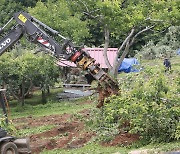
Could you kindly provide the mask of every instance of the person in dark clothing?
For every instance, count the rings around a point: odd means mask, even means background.
[[[172,70],[171,69],[171,63],[166,57],[164,60],[164,63],[163,63],[165,67],[165,72]]]

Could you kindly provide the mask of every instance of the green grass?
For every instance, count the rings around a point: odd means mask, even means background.
[[[20,137],[27,136],[34,134],[40,133],[50,130],[56,126],[54,125],[45,125],[43,126],[36,127],[32,128],[29,128],[18,130],[16,135],[19,137],[20,135]]]
[[[162,143],[150,144],[142,148],[145,149],[155,149],[153,150],[160,152],[158,153],[163,152],[173,151],[180,150],[180,141],[173,141],[175,142],[166,143]]]
[[[43,104],[41,95],[41,91],[40,90],[36,90],[38,91],[33,92],[33,97],[26,99],[25,100],[25,104],[34,105]],[[47,97],[47,101],[55,101],[56,103],[57,99],[56,95],[61,92],[62,92],[62,88],[55,88],[57,89],[52,89],[51,88],[50,93]],[[17,101],[17,100],[13,100],[9,102],[11,107],[16,107],[17,105],[20,106],[20,102]]]
[[[94,106],[92,105],[96,106],[92,103],[93,104],[86,104],[80,105],[82,101],[86,101],[87,99],[86,97],[86,100],[80,99],[81,100],[65,101],[57,102],[50,101],[45,104],[46,105],[40,104],[34,106],[27,104],[26,103],[24,107],[19,106],[11,108],[11,117],[12,119],[17,118],[31,116],[36,117],[41,116],[45,116],[55,114],[60,114],[69,113],[73,114],[78,112],[84,109],[90,108]]]
[[[94,154],[110,154],[114,153],[121,154],[127,154],[131,151],[138,150],[143,150],[147,149],[148,152],[149,150],[148,154],[151,154],[171,151],[180,150],[180,142],[176,141],[177,142],[166,143],[152,144],[139,148],[127,147],[113,146],[115,147],[105,147],[100,145],[100,144],[93,142],[87,144],[83,147],[82,148],[70,149],[63,149],[49,150],[45,150],[40,154]],[[136,144],[135,147],[142,146],[137,144]]]
[[[41,101],[41,91],[36,91],[33,95],[33,97],[29,99],[25,99],[25,105],[22,107],[18,101],[14,100],[10,102],[9,101],[10,106],[10,110],[11,114],[10,119],[13,119],[23,117],[34,116],[32,117],[45,116],[55,114],[60,114],[69,113],[73,114],[78,112],[84,109],[90,108],[96,105],[93,103],[89,104],[85,104],[81,105],[82,102],[86,102],[89,98],[90,97],[80,98],[75,100],[65,101],[58,101],[57,96],[56,98],[57,94],[58,93],[62,91],[62,89],[51,89],[51,93],[47,98],[48,102],[45,104],[44,105]]]
[[[90,143],[81,148],[73,149],[61,149],[48,151],[46,150],[40,153],[43,154],[111,154],[117,152],[121,153],[119,154],[124,154],[128,152],[129,150],[129,149],[121,147],[105,147],[93,142],[94,143]]]

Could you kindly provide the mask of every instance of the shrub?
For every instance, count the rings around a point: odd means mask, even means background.
[[[137,74],[128,74],[125,81],[121,80],[121,87],[122,87],[120,96],[113,96],[108,99],[110,103],[105,103],[103,110],[99,115],[102,119],[98,121],[94,121],[93,125],[97,127],[103,125],[112,134],[112,128],[117,128],[126,132],[139,134],[145,140],[150,142],[154,142],[169,141],[178,139],[180,134],[179,128],[179,120],[180,110],[178,106],[180,101],[179,96],[178,86],[179,78],[175,75],[172,80],[169,80],[169,77],[164,75],[161,70],[147,69]]]
[[[14,125],[13,125],[11,121],[10,122],[9,120],[7,125],[5,116],[1,115],[0,118],[0,128],[2,128],[7,131],[7,132],[9,135],[13,135],[16,134],[16,129]]]

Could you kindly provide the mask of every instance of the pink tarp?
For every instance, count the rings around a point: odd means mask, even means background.
[[[94,58],[96,61],[96,63],[99,63],[102,69],[103,68],[107,68],[106,64],[105,63],[103,55],[103,50],[105,49],[101,48],[84,48],[83,50],[88,52],[92,58]],[[115,57],[118,50],[118,48],[108,48],[107,54],[110,64],[113,65],[113,62]],[[59,60],[58,65],[63,66],[68,66],[75,67],[77,66],[73,63],[68,61],[60,61]]]

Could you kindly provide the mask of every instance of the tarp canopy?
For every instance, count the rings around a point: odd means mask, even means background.
[[[127,73],[132,72],[138,72],[141,70],[139,70],[134,67],[135,65],[139,65],[139,63],[137,59],[135,58],[124,58],[124,59],[120,66],[118,70],[118,72],[123,72]]]
[[[176,53],[178,54],[176,55],[180,55],[180,49],[178,49]]]

